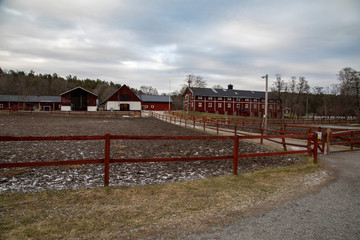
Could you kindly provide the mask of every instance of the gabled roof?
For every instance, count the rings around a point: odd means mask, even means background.
[[[75,90],[80,89],[89,93],[97,97],[98,96],[94,93],[90,92],[90,91],[83,88],[79,86],[77,87],[76,87],[65,92],[60,94],[60,96],[64,95]]]
[[[60,103],[61,101],[61,97],[59,96],[31,96],[13,95],[0,95],[0,102],[29,102],[33,103],[36,102],[41,102],[46,103],[51,102]]]
[[[138,95],[142,102],[164,102],[168,103],[170,98],[170,102],[173,102],[170,96],[162,95],[152,95],[140,94]]]
[[[265,99],[265,92],[259,91],[242,90],[226,89],[221,89],[215,88],[217,89],[211,88],[188,88],[195,96],[199,96],[218,97],[222,97],[243,98]],[[269,98],[272,98],[272,94],[273,93],[269,92]]]
[[[124,88],[127,88],[135,97],[139,99],[139,101],[141,101],[140,97],[132,92],[130,88],[128,86],[124,85],[122,86],[117,89],[104,100],[99,104],[102,105],[104,104],[113,96],[119,91]]]

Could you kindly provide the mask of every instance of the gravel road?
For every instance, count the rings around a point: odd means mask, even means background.
[[[213,229],[212,233],[190,236],[189,239],[278,239],[360,239],[360,152],[348,152],[346,153],[334,153],[328,156],[320,156],[321,162],[326,166],[334,170],[336,177],[334,181],[326,185],[316,192],[285,203],[261,215],[256,216],[239,220],[224,228],[220,229]]]

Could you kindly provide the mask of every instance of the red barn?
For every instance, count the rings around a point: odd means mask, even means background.
[[[227,89],[201,88],[187,88],[183,96],[183,106],[184,110],[214,113],[220,114],[235,115],[255,117],[262,117],[265,112],[265,92],[257,91],[234,90],[232,85],[230,84]],[[280,107],[278,103],[272,98],[272,94],[269,92],[268,113],[269,118],[275,118],[279,115]]]
[[[149,95],[141,94],[143,95],[139,95],[139,97],[141,100],[142,111],[143,110],[162,111],[171,111],[172,109],[172,104],[173,102],[170,96],[158,95]]]
[[[10,95],[0,95],[0,110],[6,110],[15,108],[19,109],[34,110],[47,111],[51,111],[60,110],[60,106],[61,100],[60,96],[32,96]]]
[[[98,100],[97,95],[81,87],[77,87],[60,94],[61,98],[61,110],[64,111],[97,111]]]
[[[141,109],[141,101],[139,97],[132,92],[130,88],[125,85],[123,85],[123,86],[119,88],[112,94],[100,104],[104,106],[104,110],[119,111],[140,111]]]

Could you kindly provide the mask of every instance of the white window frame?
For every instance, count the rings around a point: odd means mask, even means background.
[[[222,103],[218,103],[218,108],[221,108],[222,107]]]
[[[198,99],[201,100],[204,98],[202,96],[198,96]]]
[[[222,97],[218,97],[218,100],[222,100]]]
[[[212,107],[212,103],[208,103],[208,107]]]
[[[148,105],[145,105],[145,109],[148,109]]]
[[[245,109],[248,109],[249,108],[249,104],[245,104]]]
[[[233,98],[228,98],[226,99],[231,101],[232,99]]]
[[[208,100],[213,100],[213,97],[208,97]]]
[[[239,108],[240,108],[240,104],[236,104],[236,107]]]
[[[198,104],[198,107],[202,107],[202,103],[200,101]]]
[[[154,105],[151,105],[151,109],[154,109]]]
[[[231,103],[228,103],[227,106],[229,108],[231,108]]]
[[[0,104],[0,108],[3,108],[3,104]]]

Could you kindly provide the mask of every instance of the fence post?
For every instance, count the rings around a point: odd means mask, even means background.
[[[104,161],[104,185],[105,187],[109,186],[109,172],[110,154],[110,134],[108,133],[106,133],[105,138],[105,149],[104,154],[105,152]]]
[[[308,139],[308,147],[310,150],[311,146],[311,142],[312,140],[310,136]],[[311,135],[312,135],[311,128],[308,129],[308,134]],[[310,155],[311,155],[310,151],[309,154]],[[318,134],[316,133],[315,133],[316,135]]]
[[[239,137],[240,136],[236,135],[234,137],[234,150],[233,167],[233,174],[236,175],[237,175],[238,165],[238,151],[239,141]]]
[[[263,144],[263,135],[264,131],[261,127],[260,129],[261,137],[260,139],[260,143]]]
[[[219,133],[219,123],[218,119],[216,124],[217,128],[217,136]]]
[[[351,132],[350,143],[350,148],[352,152],[353,150],[353,148],[354,144],[353,142],[354,138],[354,134],[352,130]]]
[[[287,150],[285,139],[286,138],[282,137],[282,142],[284,151],[288,151]],[[281,135],[284,135],[283,129],[281,126],[280,131]]]
[[[312,137],[314,142],[313,153],[313,163],[316,164],[317,164],[317,157],[318,153],[317,155],[318,145],[318,138],[317,133],[313,133]]]
[[[203,130],[206,131],[206,124],[205,120],[203,120],[204,122],[203,126]]]
[[[235,126],[234,131],[235,135],[237,135],[237,124],[235,122]]]
[[[327,128],[326,141],[327,151],[327,155],[331,154],[330,153],[331,139],[330,137],[331,133],[331,129],[329,128]]]

